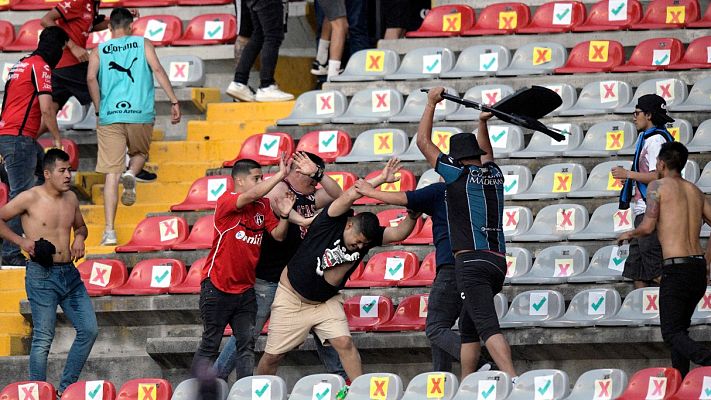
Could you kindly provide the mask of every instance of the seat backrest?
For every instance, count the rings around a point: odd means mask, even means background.
[[[502,166],[499,166],[504,176],[504,195],[511,195],[524,192],[530,187],[532,180],[532,174],[529,168],[523,165],[506,165]]]
[[[565,66],[568,67],[579,67],[592,68],[609,69],[623,64],[625,60],[625,54],[623,46],[620,42],[612,40],[592,40],[578,43],[571,51]]]
[[[620,369],[595,369],[583,373],[577,380],[570,395],[566,400],[603,399],[614,399],[621,395],[627,386],[628,379],[626,373]]]
[[[332,178],[337,183],[338,183],[342,190],[346,190],[352,186],[357,181],[358,177],[351,172],[341,171],[329,171],[325,173],[325,174]]]
[[[621,166],[627,169],[631,168],[632,161],[628,160],[617,160],[613,161],[609,161],[596,165],[590,173],[585,185],[581,190],[600,191],[608,191],[611,196],[619,193],[623,186],[622,182],[616,179],[612,176],[611,169],[618,166]]]
[[[662,68],[667,65],[679,62],[684,52],[684,47],[680,40],[675,38],[651,38],[640,42],[634,49],[628,60],[628,64],[642,66],[652,66],[658,68]],[[682,4],[686,0],[677,0]],[[668,1],[666,0],[655,0],[658,1]]]
[[[665,78],[661,79],[653,79],[642,82],[638,87],[627,109],[637,104],[637,100],[642,96],[648,94],[656,94],[661,97],[666,101],[667,107],[671,107],[683,103],[686,99],[688,95],[688,90],[685,82],[676,78]]]
[[[681,375],[677,369],[666,367],[656,367],[654,368],[647,368],[636,372],[630,379],[627,387],[618,400],[648,399],[646,398],[663,399],[670,398],[678,389],[682,381]]]
[[[585,20],[586,14],[585,6],[581,2],[575,1],[555,1],[543,4],[537,8],[531,20],[530,27],[572,27],[580,24]]]
[[[79,381],[72,384],[65,389],[61,396],[61,400],[80,400],[91,399],[114,400],[116,397],[116,388],[112,382],[105,380],[98,380],[96,381]],[[102,396],[97,396],[100,392]]]
[[[173,289],[179,288],[177,292],[184,293],[184,290],[191,289],[191,293],[200,293],[200,288],[202,275],[202,271],[206,262],[207,262],[207,257],[203,257],[193,262],[189,269],[185,278],[181,283],[168,289],[170,290],[168,291],[173,294]]]
[[[287,400],[287,390],[286,383],[281,377],[268,375],[256,375],[242,378],[235,382],[232,387],[227,398],[229,400],[251,400],[256,398],[266,400]]]
[[[503,225],[504,234],[508,237],[515,237],[518,235],[525,233],[532,227],[533,221],[533,215],[531,211],[528,207],[516,206],[504,206],[503,222],[502,227]]]
[[[368,130],[359,134],[356,138],[351,151],[349,154],[355,156],[372,155],[380,157],[388,157],[398,155],[406,151],[409,143],[408,135],[401,129],[379,128]]]
[[[160,57],[160,62],[168,76],[172,85],[176,87],[199,87],[205,85],[206,73],[204,63],[202,59],[193,55],[168,55]]]
[[[702,399],[711,395],[711,367],[706,366],[706,367],[699,366],[690,371],[685,377],[678,390],[670,399],[671,400],[695,399],[698,398]]]
[[[395,323],[417,323],[424,327],[427,316],[429,296],[428,294],[415,294],[403,298],[398,305],[390,322]]]
[[[616,152],[623,149],[633,147],[637,138],[637,132],[634,124],[628,121],[603,121],[595,124],[588,129],[579,149],[586,150]]]
[[[495,155],[500,152],[511,153],[522,149],[524,144],[524,137],[522,129],[520,127],[513,125],[490,125],[488,128],[489,135],[493,150]],[[477,128],[474,133],[478,132]]]
[[[136,288],[168,288],[180,284],[185,278],[186,272],[186,268],[184,264],[181,260],[165,258],[155,258],[157,259],[140,260],[133,268],[126,284]]]
[[[61,130],[62,129],[69,129],[73,125],[77,123],[81,122],[85,115],[86,110],[84,108],[75,97],[70,97],[63,107],[57,113],[57,122]]]
[[[641,21],[643,23],[653,23],[683,26],[684,24],[698,20],[699,16],[699,4],[697,0],[654,0],[647,5],[645,13]]]
[[[534,398],[542,398],[554,400],[564,399],[570,392],[568,375],[564,371],[552,369],[540,369],[526,372],[520,375],[510,395],[507,400],[526,400]],[[542,396],[539,397],[536,392]]]
[[[711,78],[703,78],[705,79],[698,80],[691,89],[687,98],[686,104],[693,104],[706,105],[706,99],[711,98]],[[709,36],[708,47],[711,47],[711,36]]]
[[[278,164],[282,153],[286,153],[287,157],[293,153],[294,149],[294,141],[288,133],[278,132],[270,132],[252,135],[245,140],[241,148],[237,159],[249,158],[254,160],[263,165],[273,165]]]
[[[374,327],[388,321],[392,318],[394,311],[394,307],[390,297],[384,296],[377,296],[361,295],[352,297],[345,301],[344,306],[344,310],[349,322],[351,328],[358,326]]]
[[[439,149],[443,154],[449,154],[449,142],[452,135],[463,132],[462,130],[456,127],[433,127],[431,131],[431,140]],[[405,154],[416,156],[419,159],[424,160],[425,158],[417,146],[417,133],[415,133]]]
[[[350,102],[344,117],[349,116],[370,116],[386,118],[396,115],[402,110],[404,101],[402,94],[397,90],[390,88],[370,88],[361,90],[355,93]]]
[[[627,294],[621,307],[615,318],[623,319],[642,320],[646,320],[658,318],[659,314],[659,288],[638,288]]]
[[[566,123],[560,123],[558,124],[552,124],[551,127],[560,131],[566,137],[562,140],[558,141],[543,133],[537,131],[533,133],[526,151],[533,152],[560,151],[571,150],[577,148],[583,140],[582,128],[578,124]]]
[[[416,180],[414,174],[410,171],[406,169],[402,169],[394,175],[400,178],[399,181],[390,183],[384,183],[377,187],[376,190],[390,192],[398,192],[414,190],[416,186]],[[375,178],[381,174],[383,170],[377,170],[368,174],[365,178],[367,181]]]
[[[109,259],[93,259],[84,261],[76,267],[88,291],[91,295],[93,290],[98,289],[102,290],[111,289],[120,286],[126,282],[128,274],[126,267],[121,260]]]
[[[594,4],[590,9],[588,17],[583,25],[608,26],[628,26],[638,22],[642,16],[642,6],[638,0],[617,1],[601,0]]]
[[[428,102],[428,94],[418,89],[410,91],[402,111],[401,115],[406,115],[421,116]],[[448,100],[444,100],[436,104],[435,111],[435,118],[443,118],[447,115],[454,113],[460,108],[459,104]],[[445,92],[451,95],[459,96],[459,93],[453,88],[449,87],[445,87]]]
[[[507,246],[506,251],[506,258],[507,268],[506,279],[520,276],[528,272],[532,266],[532,254],[528,249],[520,247],[515,247]]]
[[[451,4],[434,7],[430,10],[425,17],[422,24],[416,32],[427,32],[438,33],[457,34],[464,30],[470,29],[474,25],[475,19],[475,13],[474,9],[467,5],[459,4]]]
[[[517,49],[512,58],[509,69],[543,69],[550,70],[564,65],[567,58],[567,50],[560,43],[550,42],[538,42],[534,43],[529,43],[522,46]]]
[[[503,318],[503,321],[522,322],[539,322],[558,318],[564,314],[565,308],[565,301],[561,292],[550,290],[533,290],[518,294],[512,301],[507,313]]]
[[[563,233],[570,234],[578,232],[587,225],[589,213],[582,204],[553,204],[545,207],[538,212],[530,230],[531,233],[544,234]]]
[[[612,202],[600,206],[595,209],[584,232],[619,233],[629,230],[634,229],[634,216],[631,209],[620,210],[618,202]]]
[[[613,245],[605,246],[597,250],[590,261],[588,272],[595,275],[602,275],[621,276],[625,262],[629,253],[629,245],[627,244],[621,246]]]
[[[315,398],[322,400],[336,400],[336,396],[340,390],[346,383],[344,379],[340,375],[334,374],[316,374],[303,377],[297,381],[289,396],[289,400],[311,400]]]
[[[214,209],[218,198],[223,194],[234,190],[234,180],[228,175],[214,175],[212,176],[206,176],[198,178],[191,186],[184,201],[179,205],[180,209],[198,210],[203,209]]]
[[[6,45],[11,43],[15,37],[15,32],[12,23],[2,20],[4,21],[0,21],[0,49]]]
[[[699,166],[697,162],[693,160],[687,160],[684,168],[682,169],[681,174],[684,179],[692,183],[694,183],[698,180],[700,172]]]
[[[78,148],[77,143],[72,140],[68,138],[61,138],[61,149],[66,152],[69,156],[69,160],[71,168],[75,171],[78,170],[79,162],[79,152]],[[38,139],[38,143],[47,151],[54,146],[53,140],[50,138],[42,138]]]
[[[487,6],[481,11],[474,29],[487,29],[502,30],[508,33],[513,33],[519,27],[524,27],[529,24],[531,15],[529,7],[526,4],[518,2],[505,2],[503,3],[491,4]]]
[[[507,85],[496,84],[492,85],[481,85],[473,87],[467,90],[464,95],[464,99],[491,106],[495,104],[504,98],[514,93],[514,89]],[[453,115],[447,117],[448,120],[456,114],[457,119],[470,120],[474,120],[478,118],[480,111],[472,108],[462,107]]]
[[[199,381],[195,378],[191,378],[179,383],[174,392],[171,400],[193,400],[201,397],[199,392],[200,386]],[[228,384],[223,379],[217,379],[217,400],[226,400],[229,390]]]
[[[675,118],[675,122],[666,125],[667,129],[674,139],[679,142],[686,145],[691,139],[693,135],[693,129],[691,123],[687,120],[679,118]]]
[[[370,373],[361,375],[352,381],[348,395],[348,400],[368,400],[372,399],[391,400],[399,400],[403,394],[403,384],[401,378],[397,375],[390,373]]]
[[[232,41],[236,37],[237,27],[236,16],[229,14],[205,14],[192,18],[187,26],[184,34],[182,38],[184,39],[206,41],[204,42],[226,43]]]
[[[540,85],[554,91],[560,96],[562,100],[562,104],[557,108],[550,114],[555,114],[561,111],[567,110],[573,106],[576,102],[578,97],[576,89],[571,85],[567,83],[559,83],[553,84]]]
[[[465,48],[460,54],[455,65],[454,70],[461,71],[468,71],[493,72],[506,68],[509,64],[511,59],[511,53],[509,49],[501,45],[493,44],[485,44],[481,45],[476,45]]]
[[[708,47],[711,47],[711,36],[706,36],[694,39],[691,43],[689,43],[685,52],[681,61],[689,63],[708,64]],[[711,11],[711,7],[707,7],[707,14],[711,15]]]
[[[35,381],[22,381],[11,383],[4,387],[0,393],[0,398],[4,400],[28,400],[32,399],[39,400],[56,400],[56,393],[52,384],[47,382]]]
[[[43,28],[41,24],[40,19],[32,19],[26,21],[19,29],[15,41],[11,44],[14,46],[22,46],[23,48],[28,50],[33,49],[36,47],[39,41],[39,36]]]
[[[137,18],[132,25],[132,35],[137,36],[142,36],[148,39],[156,45],[160,45],[169,44],[178,39],[182,34],[182,22],[177,16],[169,15],[152,15]]]
[[[700,187],[705,189],[711,186],[711,161],[709,161],[704,167],[703,171],[700,174],[700,176],[696,184]],[[711,122],[709,125],[710,125],[711,128]]]
[[[150,399],[157,400],[170,400],[173,392],[171,384],[166,379],[144,378],[137,379],[133,379],[125,382],[118,391],[117,399],[131,399],[146,400]]]
[[[417,400],[425,398],[435,398],[444,400],[448,400],[453,398],[457,391],[459,384],[457,377],[453,374],[449,372],[426,372],[418,375],[411,379],[401,400]]]
[[[588,254],[584,247],[572,245],[558,245],[545,248],[537,255],[530,271],[527,276],[546,278],[564,278],[581,273],[582,271],[586,270],[588,261]]]
[[[608,81],[590,82],[584,86],[579,96],[575,108],[584,108],[612,110],[621,106],[626,105],[630,102],[632,95],[632,91],[631,87],[627,82],[612,80]]]
[[[587,173],[583,165],[574,163],[560,163],[547,165],[540,169],[535,175],[529,191],[531,193],[568,193],[579,189],[586,183]]]
[[[209,214],[201,217],[194,223],[191,230],[189,235],[188,240],[195,241],[203,241],[207,240],[211,242],[214,232],[214,214]]]
[[[86,43],[86,49],[92,49],[96,48],[100,44],[112,39],[112,34],[108,28],[100,31],[94,31],[90,33]]]
[[[341,92],[337,90],[313,90],[301,94],[297,99],[290,115],[284,119],[291,120],[305,118],[331,118],[339,116],[345,112],[348,103],[345,95]]]
[[[408,52],[404,57],[396,73],[395,74],[437,75],[441,72],[449,71],[455,64],[455,60],[454,53],[450,49],[442,47],[425,47],[415,49]]]
[[[148,217],[141,221],[136,227],[128,244],[135,245],[160,245],[169,246],[184,241],[188,235],[188,226],[186,221],[182,217],[166,216],[158,216],[154,217]]]
[[[414,276],[419,266],[419,260],[416,254],[408,251],[399,251],[386,251],[378,253],[369,259],[359,279],[370,281],[399,281]]]
[[[430,168],[423,173],[420,177],[418,181],[416,189],[420,189],[429,185],[433,183],[436,183],[440,181],[440,176],[434,169]],[[711,169],[708,170],[711,171]]]
[[[340,130],[318,130],[308,132],[300,138],[296,148],[296,152],[305,151],[315,154],[322,158],[327,163],[333,163],[337,157],[346,155],[351,152],[352,142],[350,137],[347,132]]]
[[[361,50],[352,55],[349,60],[344,71],[339,77],[354,76],[362,76],[376,78],[381,78],[386,75],[394,73],[398,69],[400,62],[399,57],[395,51],[387,49],[368,49]]]
[[[485,394],[485,400],[503,400],[507,398],[511,392],[513,387],[511,377],[506,373],[502,371],[495,371],[491,371],[475,372],[466,376],[462,381],[454,400],[462,400],[477,399],[481,398],[480,393]]]
[[[576,321],[585,321],[594,320],[614,316],[618,311],[621,305],[621,298],[618,292],[614,289],[596,288],[584,290],[575,294],[565,314],[564,319]]]

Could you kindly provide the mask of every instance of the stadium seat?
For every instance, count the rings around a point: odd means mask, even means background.
[[[39,40],[39,36],[43,28],[40,23],[40,19],[33,19],[31,20],[27,20],[19,29],[13,42],[4,46],[3,51],[6,52],[23,52],[34,51],[36,48]]]
[[[56,1],[48,0],[10,0],[9,3],[10,9],[14,11],[25,11],[46,10],[50,10],[56,6]]]
[[[519,27],[524,27],[528,25],[531,17],[529,8],[526,4],[518,2],[508,2],[504,3],[491,4],[487,6],[482,10],[476,23],[472,28],[463,32],[462,36],[472,36],[510,34],[515,33]]]
[[[92,102],[90,103],[88,108],[83,119],[79,122],[73,125],[72,128],[74,130],[82,130],[95,131],[97,127],[98,122],[95,113],[95,109]]]
[[[463,132],[461,129],[454,127],[433,127],[431,131],[431,141],[437,145],[441,152],[448,154],[449,152],[449,140],[452,135]],[[425,157],[419,149],[417,145],[417,133],[415,133],[406,152],[397,157],[402,161],[424,161]]]
[[[681,172],[682,178],[694,184],[698,179],[700,174],[700,169],[697,162],[693,160],[688,160]]]
[[[362,288],[375,287],[392,287],[397,286],[400,280],[413,277],[419,268],[419,260],[416,254],[408,251],[383,251],[370,258],[357,280],[353,281],[349,287],[358,287]]]
[[[679,39],[671,38],[652,38],[640,42],[635,48],[627,61],[624,65],[613,68],[612,72],[628,72],[651,71],[665,70],[667,65],[679,62],[684,52],[684,47]]]
[[[360,90],[354,94],[349,103],[348,108],[344,114],[333,118],[330,123],[338,124],[340,123],[351,124],[375,124],[383,122],[396,115],[402,110],[404,102],[403,96],[399,91],[389,88],[372,88]]]
[[[707,393],[711,393],[711,387],[709,381],[711,378],[711,367],[697,367],[690,371],[684,378],[675,394],[668,399],[671,400],[679,400],[709,397]]]
[[[214,226],[214,214],[210,214],[199,218],[194,224],[187,239],[184,241],[171,246],[171,250],[192,250],[211,249],[215,229]]]
[[[555,204],[546,206],[538,212],[534,221],[529,230],[512,238],[514,241],[527,242],[553,242],[565,240],[568,236],[581,230],[588,224],[588,212],[583,205],[575,204]],[[503,229],[506,233],[506,224]],[[505,214],[505,224],[507,218]],[[506,208],[504,212],[506,215]]]
[[[711,36],[705,36],[695,39],[690,43],[689,43],[683,56],[680,60],[667,66],[668,71],[669,70],[704,69],[711,68],[711,63],[708,58],[709,54],[708,48],[711,47]],[[711,12],[709,12],[709,16],[711,19]]]
[[[642,16],[642,6],[638,0],[615,1],[601,0],[594,4],[591,8],[587,18],[582,24],[572,28],[572,32],[593,32],[604,31],[627,30],[631,25],[639,22]]]
[[[110,294],[111,290],[116,287],[123,285],[126,281],[128,276],[127,268],[121,260],[111,259],[92,259],[83,261],[77,268],[83,281],[89,295],[92,296],[102,296]]]
[[[493,299],[495,308],[496,315],[498,320],[501,320],[508,311],[508,307],[509,303],[508,298],[504,293],[500,292],[495,295]]]
[[[524,135],[522,130],[520,127],[513,125],[489,125],[488,128],[489,135],[493,151],[496,158],[508,158],[509,156],[523,149],[524,145]],[[478,132],[477,128],[474,133]]]
[[[489,371],[475,372],[466,376],[462,381],[453,400],[462,400],[479,399],[479,393],[486,393],[486,400],[505,400],[509,395],[513,388],[511,377],[503,371]]]
[[[285,118],[277,120],[276,125],[324,124],[329,123],[333,117],[341,116],[345,111],[348,103],[345,95],[339,91],[335,90],[315,90],[303,93],[298,97],[290,115]]]
[[[430,245],[434,243],[432,228],[432,218],[427,218],[422,225],[421,229],[413,231],[406,239],[401,242],[401,244],[406,245]]]
[[[339,75],[328,78],[334,82],[348,82],[371,81],[381,80],[385,76],[396,72],[400,63],[400,59],[398,55],[395,51],[387,49],[365,49],[357,52],[350,57],[344,71]]]
[[[682,382],[682,377],[678,370],[668,367],[658,367],[656,368],[648,368],[638,371],[630,378],[628,386],[617,400],[640,400],[649,398],[662,399],[670,399],[678,390]]]
[[[278,132],[269,132],[256,134],[249,137],[244,141],[236,158],[223,163],[223,167],[232,167],[236,161],[244,158],[248,158],[258,162],[261,165],[275,165],[279,164],[283,152],[287,157],[291,156],[295,149],[294,141],[288,133]]]
[[[100,31],[95,31],[90,33],[86,43],[86,49],[95,49],[100,44],[112,39],[112,34],[109,29],[105,29]]]
[[[203,257],[193,262],[184,280],[176,285],[171,285],[168,292],[172,294],[199,294],[201,289],[201,276],[203,267],[207,261],[207,257]]]
[[[192,46],[203,45],[224,44],[234,42],[237,32],[237,22],[234,15],[226,14],[205,14],[193,18],[188,24],[181,38],[173,41],[172,46]]]
[[[398,282],[398,287],[412,287],[431,286],[436,276],[436,252],[429,252],[422,261],[419,268],[414,276],[404,278]]]
[[[694,135],[691,123],[687,120],[680,118],[675,118],[674,123],[667,123],[666,127],[669,132],[674,138],[677,141],[687,146]],[[636,142],[633,146],[624,148],[618,151],[618,155],[633,155],[636,148]]]
[[[420,189],[429,185],[433,183],[439,182],[441,179],[440,175],[432,168],[431,168],[423,172],[418,181],[416,189]]]
[[[133,379],[125,382],[118,391],[117,399],[146,399],[150,397],[154,400],[170,400],[172,396],[172,387],[169,381],[163,379],[143,378]]]
[[[365,296],[357,295],[346,300],[344,304],[344,309],[349,325],[351,331],[372,331],[375,327],[388,321],[392,318],[394,309],[392,301],[389,297],[383,296]]]
[[[9,188],[7,184],[3,182],[0,182],[0,207],[4,206],[8,201],[9,192]]]
[[[410,171],[403,168],[395,175],[401,179],[397,182],[389,183],[384,183],[377,187],[376,190],[390,192],[402,192],[415,190],[416,184],[416,179],[414,174]],[[355,205],[374,204],[382,204],[381,201],[367,197],[362,197],[354,202]],[[377,177],[381,173],[381,169],[370,173],[364,179],[369,180]]]
[[[572,163],[560,163],[556,164],[550,164],[540,168],[535,175],[530,187],[527,191],[512,196],[512,200],[524,200],[557,199],[564,198],[567,193],[573,192],[581,188],[586,183],[587,173],[583,165]]]
[[[513,300],[507,312],[500,321],[500,328],[514,328],[533,327],[540,326],[543,321],[552,320],[559,318],[565,313],[565,302],[562,293],[552,290],[533,290],[518,294]]]
[[[312,153],[322,158],[325,163],[331,163],[335,162],[336,158],[340,156],[344,156],[351,152],[352,144],[351,138],[347,132],[340,130],[319,130],[307,132],[300,138],[296,148],[296,152],[304,151]]]
[[[464,78],[489,76],[493,75],[500,69],[506,68],[510,64],[511,55],[510,50],[503,46],[494,44],[475,45],[468,47],[461,52],[454,67],[449,71],[440,73],[440,78]]]
[[[12,23],[8,22],[9,21],[0,20],[0,52],[6,46],[10,44],[14,41],[15,37],[14,27],[13,27]]]
[[[517,29],[515,33],[522,34],[563,33],[570,32],[572,28],[583,23],[586,17],[586,10],[584,4],[578,1],[554,1],[543,4],[537,8],[528,25]]]
[[[312,400],[315,398],[323,400],[336,400],[336,395],[346,384],[345,379],[339,375],[335,374],[314,374],[301,377],[296,383],[289,396],[289,400]]]
[[[22,381],[8,384],[0,392],[0,399],[7,400],[29,400],[30,398],[38,400],[57,400],[54,386],[51,383],[38,381]]]
[[[567,83],[561,83],[557,84],[540,85],[554,91],[560,96],[562,100],[562,104],[557,108],[547,115],[549,116],[557,116],[560,112],[568,109],[572,107],[576,102],[578,97],[576,89],[571,85]]]
[[[369,400],[373,399],[390,400],[399,400],[403,395],[403,384],[401,378],[397,375],[390,373],[371,373],[365,374],[358,377],[351,383],[348,395],[348,400]]]
[[[181,6],[192,6],[209,5],[213,5],[232,4],[234,0],[177,0],[177,4]]]
[[[512,76],[552,74],[555,69],[564,65],[567,58],[567,50],[561,44],[552,42],[538,42],[526,44],[520,47],[516,50],[508,67],[497,71],[496,76]]]
[[[65,151],[69,155],[69,159],[70,165],[73,171],[77,171],[79,167],[79,154],[78,145],[72,139],[66,138],[61,138],[61,149]],[[49,149],[54,147],[53,139],[49,138],[42,138],[37,140],[40,145],[45,149],[45,153]]]
[[[570,394],[565,400],[611,399],[615,399],[619,397],[627,386],[628,382],[627,374],[621,369],[596,369],[585,372],[581,375],[576,382]]]
[[[596,251],[591,260],[588,268],[582,273],[568,279],[568,283],[596,283],[622,281],[622,273],[626,259],[629,253],[629,245],[626,244],[622,246],[611,245],[600,248]]]
[[[624,149],[634,148],[637,137],[637,132],[636,128],[632,122],[619,120],[617,121],[604,121],[596,123],[588,129],[582,142],[579,147],[565,152],[565,157],[609,157]]]
[[[234,188],[234,182],[231,176],[227,175],[213,175],[198,178],[191,186],[185,199],[181,203],[171,206],[170,211],[194,211],[215,209],[217,199],[223,194],[227,192],[232,192]]]
[[[699,188],[701,190],[705,193],[711,193],[711,161],[706,164],[697,181],[696,184]]]
[[[373,161],[385,161],[391,157],[396,156],[406,151],[409,142],[407,133],[399,129],[394,129],[381,128],[368,130],[359,134],[356,138],[355,142],[351,151],[347,156],[337,157],[336,163],[347,163]]]
[[[527,274],[530,270],[532,266],[532,254],[527,248],[507,246],[506,251],[506,259],[507,269],[505,281],[505,285],[511,283],[511,279]]]
[[[132,23],[132,35],[145,37],[151,41],[153,45],[158,47],[170,45],[176,40],[180,38],[182,34],[182,21],[177,16],[171,15],[151,15],[138,18]],[[174,0],[137,0],[141,2],[150,2],[157,1],[174,2]],[[125,2],[132,0],[123,0]]]
[[[442,72],[450,71],[455,63],[455,57],[453,51],[447,48],[441,47],[426,47],[414,49],[408,52],[404,57],[397,71],[393,74],[389,74],[384,77],[385,80],[407,80],[430,79],[435,78]]]
[[[506,400],[520,400],[541,399],[560,400],[566,398],[570,391],[569,380],[567,373],[563,371],[554,369],[541,369],[526,372],[520,375],[510,395]],[[538,398],[536,392],[542,395]]]
[[[286,383],[281,377],[269,375],[256,375],[242,378],[233,384],[227,398],[229,400],[251,400],[255,399],[266,400],[286,400],[288,393]]]
[[[530,230],[533,224],[533,215],[530,209],[526,207],[514,206],[505,206],[504,209],[503,231],[507,241],[514,239]]]
[[[508,96],[514,93],[513,88],[507,85],[499,84],[494,84],[490,85],[481,85],[473,87],[467,90],[463,97],[464,99],[491,106]],[[460,107],[457,111],[451,114],[447,114],[444,118],[448,121],[471,121],[478,120],[480,111],[472,108],[464,107]]]
[[[358,179],[356,175],[350,172],[340,171],[327,171],[325,174],[335,180],[344,191],[353,186]],[[316,187],[320,189],[320,184]]]
[[[80,122],[85,118],[86,112],[85,108],[79,102],[75,97],[70,97],[63,107],[63,108],[58,111],[57,116],[57,123],[60,130],[68,130],[72,129],[74,125]]]
[[[204,63],[202,59],[193,55],[162,55],[160,59],[161,64],[166,72],[173,87],[201,87],[205,85],[206,75]],[[159,82],[155,79],[154,86],[159,87]]]
[[[630,114],[634,111],[639,98],[644,95],[649,94],[656,94],[664,98],[668,110],[672,111],[674,106],[678,106],[685,101],[688,95],[688,90],[685,82],[676,78],[665,78],[661,79],[653,79],[642,82],[637,88],[633,97],[627,105],[615,109],[615,113]]]
[[[115,248],[115,252],[136,252],[163,251],[167,250],[172,246],[185,240],[188,235],[188,224],[182,217],[170,216],[158,216],[154,217],[148,217],[139,222],[135,229],[129,242]]]
[[[401,400],[415,400],[437,398],[437,399],[448,400],[452,399],[457,392],[459,384],[457,377],[450,372],[427,372],[418,375],[411,379]]]
[[[78,381],[68,386],[61,395],[61,400],[84,400],[87,398],[93,398],[105,400],[112,400],[116,399],[116,388],[112,382],[105,380],[98,380],[94,381]],[[96,395],[101,391],[101,397]],[[28,397],[27,400],[31,400]]]
[[[568,240],[603,240],[614,239],[625,231],[634,229],[634,215],[631,209],[620,210],[618,201],[601,205],[596,208],[591,217],[588,225],[582,231],[568,236]]]
[[[541,324],[543,327],[550,328],[589,327],[594,326],[595,322],[614,315],[618,312],[621,304],[621,299],[620,294],[614,289],[596,288],[581,291],[575,294],[564,316],[556,320],[546,321]]]
[[[504,175],[505,180],[504,185],[504,195],[506,199],[513,195],[518,193],[525,192],[530,187],[532,180],[532,174],[529,168],[524,165],[504,165],[500,167]]]
[[[406,122],[412,123],[419,122],[426,105],[428,101],[428,94],[419,90],[415,90],[410,92],[404,105],[401,111],[387,120],[391,123]],[[460,108],[460,104],[447,100],[443,100],[436,105],[433,121],[441,121],[448,115],[452,114]],[[446,87],[444,92],[456,96],[460,95],[454,88]]]
[[[199,389],[199,381],[195,378],[191,378],[179,383],[175,390],[171,400],[192,400],[200,398]],[[217,398],[214,400],[225,400],[229,391],[229,386],[224,380],[217,378]]]
[[[122,285],[111,290],[111,295],[155,295],[168,293],[169,287],[180,284],[185,278],[186,272],[186,268],[183,262],[175,259],[160,258],[139,261],[133,268],[127,281]]]
[[[574,106],[567,110],[561,111],[558,115],[563,116],[591,115],[610,113],[619,107],[628,104],[632,96],[632,88],[628,83],[623,81],[610,80],[608,81],[590,82],[584,86]]]
[[[652,0],[646,7],[646,11],[639,23],[633,24],[629,28],[633,30],[674,29],[682,28],[687,24],[698,20],[700,12],[699,8],[699,4],[697,0]]]
[[[691,325],[696,325],[707,324],[711,322],[711,287],[707,286],[706,290],[702,298],[699,302],[692,315],[691,321]]]
[[[564,66],[555,69],[556,74],[598,73],[605,72],[609,72],[615,67],[622,65],[625,60],[625,54],[623,46],[620,42],[612,40],[596,40],[577,43],[572,50]]]
[[[407,212],[405,208],[391,208],[379,212],[375,215],[378,217],[379,223],[382,227],[397,227],[407,216]],[[417,232],[423,227],[423,223],[422,218],[419,218],[414,227],[413,232]]]
[[[408,32],[405,37],[412,38],[421,38],[444,37],[458,36],[464,31],[469,30],[474,25],[476,13],[474,9],[467,5],[459,4],[449,4],[440,6],[434,7],[428,12],[423,21],[421,26],[416,31]]]
[[[392,318],[384,323],[377,326],[374,331],[396,332],[399,331],[424,331],[428,308],[428,294],[416,294],[403,298],[400,302]]]
[[[708,101],[711,99],[711,78],[705,78],[696,82],[689,93],[687,98],[679,105],[677,101],[672,104],[667,104],[668,109],[673,112],[702,111],[711,111],[711,102]],[[709,43],[710,47],[711,49],[711,43]]]
[[[611,173],[611,169],[618,166],[621,166],[629,170],[633,161],[627,160],[617,160],[604,162],[595,166],[591,172],[584,186],[574,192],[569,193],[567,197],[572,198],[612,197],[617,196],[622,188],[622,182],[613,178]]]
[[[711,5],[708,5],[704,14],[699,20],[687,23],[686,26],[688,28],[707,28],[711,27]]]
[[[636,289],[627,294],[621,307],[616,315],[597,322],[596,325],[607,326],[632,326],[655,325],[659,325],[659,287],[651,287],[647,288]]]
[[[509,158],[549,158],[559,156],[567,157],[567,152],[571,150],[579,147],[583,140],[583,134],[582,129],[578,124],[564,123],[562,124],[551,124],[552,128],[558,130],[566,137],[563,141],[558,141],[543,133],[537,131],[533,133],[528,145],[524,150],[509,154]]]
[[[177,0],[122,0],[123,6],[126,7],[164,7],[176,5]]]
[[[567,282],[567,278],[578,274],[587,269],[588,257],[587,251],[583,247],[571,245],[557,245],[545,248],[537,255],[531,269],[527,272],[521,275],[513,277],[509,280],[513,284],[561,284]]]

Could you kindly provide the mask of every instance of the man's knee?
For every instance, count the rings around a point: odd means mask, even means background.
[[[93,323],[89,323],[81,325],[76,327],[77,333],[76,338],[80,340],[93,343],[98,336],[98,326],[95,320]]]
[[[355,350],[355,346],[353,342],[352,337],[348,336],[342,336],[336,338],[328,339],[328,340],[332,347],[338,351],[351,351]]]
[[[347,18],[345,16],[343,17],[339,17],[332,21],[330,21],[332,28],[334,31],[345,32],[348,30],[349,26]]]

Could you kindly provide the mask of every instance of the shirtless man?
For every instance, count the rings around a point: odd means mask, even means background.
[[[711,366],[711,351],[688,337],[688,330],[694,309],[705,293],[709,275],[709,266],[706,261],[711,259],[711,240],[707,246],[705,258],[699,239],[702,222],[711,223],[711,205],[696,186],[682,178],[681,171],[685,165],[688,157],[688,152],[684,145],[678,142],[670,142],[662,145],[657,160],[656,170],[659,179],[650,183],[647,192],[647,209],[643,221],[635,230],[624,233],[618,238],[619,242],[650,234],[656,227],[664,258],[659,300],[662,337],[671,350],[672,365],[684,376],[689,372],[690,361],[703,366]]]
[[[14,243],[31,256],[32,260],[27,262],[25,286],[32,312],[33,333],[29,364],[29,381],[46,381],[47,357],[54,337],[57,305],[61,306],[66,317],[71,321],[77,332],[76,337],[68,355],[66,364],[57,393],[61,394],[70,384],[76,382],[97,336],[98,328],[93,307],[79,273],[72,262],[84,256],[86,238],[88,231],[80,211],[77,196],[70,191],[71,173],[68,154],[58,149],[50,149],[46,154],[43,161],[44,184],[23,192],[0,209],[0,237]],[[25,237],[16,234],[7,226],[7,220],[20,216]],[[48,253],[34,248],[38,239],[43,239],[55,246],[55,253],[50,259]],[[74,239],[70,246],[72,229]]]

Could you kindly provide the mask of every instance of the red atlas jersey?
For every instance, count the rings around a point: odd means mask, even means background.
[[[216,288],[226,293],[239,294],[244,292],[253,286],[255,282],[256,268],[260,253],[263,236],[270,233],[279,223],[271,208],[269,200],[264,197],[237,210],[236,203],[240,193],[225,193],[217,201],[215,217],[213,244],[202,272],[202,280],[209,277]]]
[[[85,48],[87,40],[92,29],[96,11],[93,0],[65,0],[58,3],[55,8],[59,13],[61,17],[55,23],[64,30],[72,41],[81,47]],[[72,66],[78,64],[79,60],[72,54],[68,47],[65,47],[62,57],[56,68],[60,68]]]
[[[22,59],[12,67],[8,75],[3,102],[2,112],[0,114],[0,135],[23,135],[35,138],[40,127],[41,119],[41,112],[39,102],[39,95],[51,95],[52,91],[51,79],[52,75],[51,70],[42,57],[38,55],[33,55]]]

